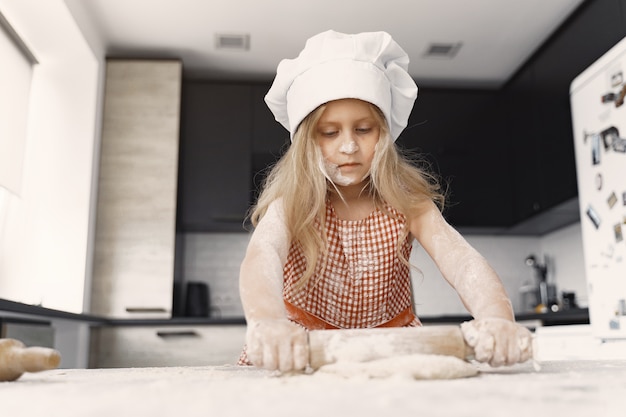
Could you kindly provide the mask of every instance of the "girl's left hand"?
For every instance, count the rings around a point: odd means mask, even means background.
[[[475,359],[480,362],[487,362],[494,367],[524,362],[532,358],[532,335],[528,329],[510,320],[499,318],[485,318],[462,323],[461,327],[466,343],[474,349],[475,355]]]

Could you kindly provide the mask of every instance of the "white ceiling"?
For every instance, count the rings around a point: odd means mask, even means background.
[[[66,0],[74,10],[79,7],[106,48],[109,57],[175,57],[182,58],[186,76],[220,79],[271,80],[280,59],[297,56],[308,37],[328,29],[349,33],[384,30],[390,33],[411,57],[410,72],[420,85],[456,87],[497,87],[506,81],[571,13],[584,0],[253,0]],[[250,34],[250,47],[249,51],[215,50],[215,36],[222,34]],[[430,43],[455,43],[462,42],[462,47],[453,59],[427,58],[423,55]]]

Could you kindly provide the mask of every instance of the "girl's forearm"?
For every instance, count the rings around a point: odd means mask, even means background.
[[[283,267],[289,251],[289,238],[285,223],[281,204],[277,201],[271,204],[251,236],[244,260],[241,265],[239,282],[241,299],[247,321],[257,321],[267,319],[281,319],[287,317],[282,295],[283,285]]]
[[[456,291],[467,309],[476,319],[487,318],[501,318],[509,320],[514,319],[513,309],[500,278],[482,255],[477,251],[452,227],[445,221],[438,211],[431,211],[421,223],[418,231],[428,229],[420,241],[433,260],[444,277]]]
[[[247,322],[285,318],[287,317],[282,297],[282,269],[276,255],[267,250],[251,246],[241,266],[240,275],[240,295]]]

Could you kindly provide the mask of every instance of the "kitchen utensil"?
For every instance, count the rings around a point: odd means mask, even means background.
[[[391,328],[355,329],[323,330],[313,330],[308,333],[310,358],[310,366],[314,371],[324,365],[334,363],[341,360],[361,362],[401,355],[420,354],[434,354],[452,356],[465,360],[473,358],[474,352],[472,348],[465,343],[460,327],[451,325]]]
[[[7,338],[5,339],[0,339],[0,381],[12,381],[17,379],[25,372],[36,372],[53,369],[59,366],[61,358],[60,353],[53,349],[41,347],[26,347],[21,341],[14,339]]]
[[[185,316],[192,317],[208,317],[210,314],[210,301],[208,284],[201,282],[187,282],[187,288],[185,308]]]

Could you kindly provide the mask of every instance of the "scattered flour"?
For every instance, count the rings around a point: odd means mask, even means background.
[[[337,375],[347,378],[378,378],[401,377],[416,379],[453,379],[470,377],[478,375],[478,368],[466,361],[452,356],[425,354],[406,355],[361,362],[355,361],[340,361],[320,367],[317,372]]]

